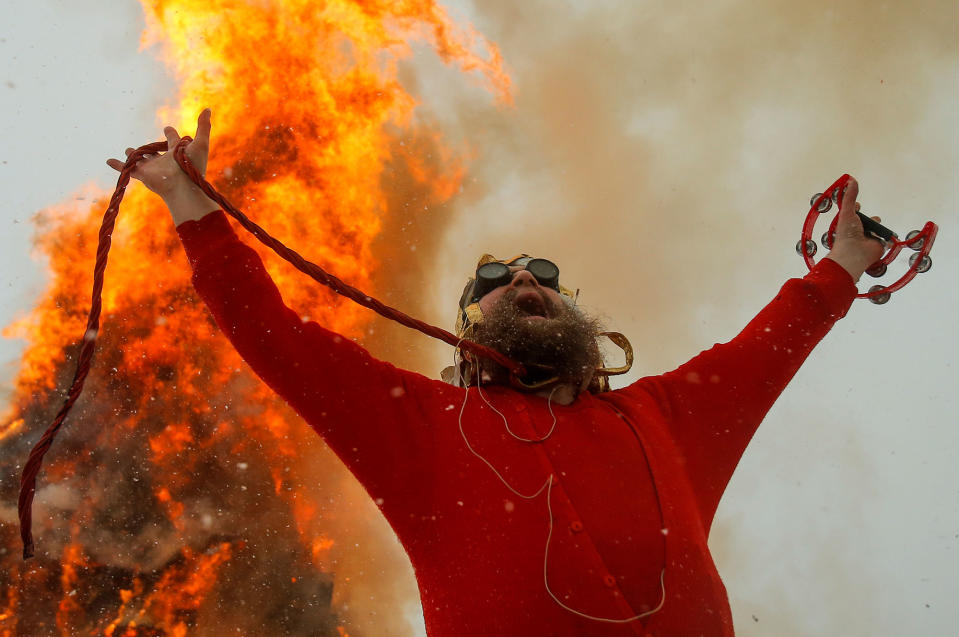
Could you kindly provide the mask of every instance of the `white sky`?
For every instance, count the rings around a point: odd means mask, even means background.
[[[954,114],[959,108],[959,64],[952,50],[927,58],[921,73],[934,77],[904,133],[894,120],[880,120],[872,131],[849,142],[858,146],[851,160],[822,140],[824,171],[792,179],[785,157],[796,139],[818,135],[817,129],[801,130],[803,105],[756,104],[749,129],[735,134],[738,186],[703,194],[724,205],[740,197],[740,212],[713,222],[719,238],[688,255],[677,238],[688,230],[679,216],[657,220],[672,259],[701,263],[701,276],[676,282],[677,293],[698,299],[682,322],[681,339],[670,341],[669,320],[662,321],[663,334],[636,334],[644,323],[632,308],[621,314],[615,293],[585,299],[605,312],[659,368],[637,369],[632,376],[656,372],[732,335],[772,296],[786,277],[801,275],[804,268],[792,250],[808,197],[846,170],[860,178],[863,206],[902,232],[934,219],[941,227],[932,270],[880,308],[859,300],[808,362],[766,420],[734,478],[715,522],[711,545],[731,599],[738,635],[953,635],[959,591],[959,450],[956,316],[959,303],[951,289],[959,277],[952,235],[956,217],[959,133]],[[112,188],[115,173],[102,163],[127,147],[159,138],[155,113],[171,83],[151,55],[136,52],[143,19],[137,3],[39,0],[6,6],[0,33],[0,203],[0,323],[5,325],[28,308],[44,283],[43,263],[31,259],[29,218],[36,210],[77,197],[91,181],[104,190]],[[639,109],[633,122],[664,165],[659,172],[693,190],[708,161],[686,177],[669,172],[672,153],[689,153],[665,133],[681,125],[685,141],[709,134],[710,122],[677,123],[675,112]],[[503,232],[514,219],[495,215],[507,193],[493,190],[476,201],[475,215],[457,220],[443,262],[460,264],[464,236],[475,238],[481,223]],[[608,250],[588,254],[604,268],[636,257],[622,237],[608,237]],[[20,344],[0,340],[0,401],[7,394]],[[448,314],[448,297],[462,278],[457,275],[438,293],[437,310]],[[714,162],[730,162],[728,146],[706,146]],[[848,102],[860,111],[840,115],[853,120],[871,115],[853,93]],[[521,52],[503,46],[508,65],[521,66]],[[909,94],[911,71],[900,73],[900,93]],[[831,69],[822,68],[824,91],[832,91]],[[483,4],[471,11],[484,32]],[[593,276],[588,264],[578,264],[581,281]],[[520,168],[517,179],[543,179]],[[517,212],[515,221],[527,230],[531,223]],[[467,241],[469,258],[483,249]],[[770,136],[783,143],[770,155]],[[669,277],[668,261],[655,276]],[[902,26],[915,41],[924,36]],[[769,207],[792,210],[772,216]],[[648,300],[668,306],[668,298]]]

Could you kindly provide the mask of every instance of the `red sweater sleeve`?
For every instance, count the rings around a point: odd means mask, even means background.
[[[437,382],[377,360],[357,344],[313,322],[306,322],[285,304],[255,251],[240,241],[222,212],[215,212],[197,221],[184,222],[177,228],[193,270],[193,285],[208,307],[218,325],[253,371],[304,418],[324,439],[370,492],[371,497],[393,501],[432,481],[429,455],[433,447],[431,429],[409,394]]]
[[[641,379],[624,391],[649,391],[661,406],[668,427],[681,453],[707,529],[729,480],[749,442],[765,415],[817,343],[826,335],[836,321],[847,313],[857,291],[851,276],[839,264],[824,258],[804,278],[788,280],[775,298],[730,342],[713,346],[677,369],[661,376]]]

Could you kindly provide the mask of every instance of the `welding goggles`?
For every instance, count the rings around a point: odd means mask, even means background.
[[[508,262],[492,261],[480,265],[476,271],[470,303],[477,302],[485,295],[497,288],[510,283],[516,272],[512,269],[518,266],[530,273],[541,286],[560,292],[559,279],[559,269],[554,263],[546,259],[529,257],[524,255],[513,259]]]

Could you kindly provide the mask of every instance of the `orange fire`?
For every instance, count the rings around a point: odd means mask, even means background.
[[[297,467],[309,430],[249,372],[215,327],[191,288],[188,267],[161,201],[138,186],[130,189],[121,208],[106,276],[103,317],[94,364],[84,392],[55,443],[39,477],[34,519],[38,558],[21,564],[14,519],[6,517],[0,534],[0,635],[59,633],[65,635],[299,634],[328,624],[331,635],[347,633],[331,604],[328,553],[337,538],[329,536],[315,486],[305,487]],[[433,0],[387,1],[230,0],[142,0],[147,18],[143,48],[158,46],[179,80],[179,95],[157,115],[188,135],[201,107],[213,108],[213,140],[207,178],[237,206],[279,238],[339,277],[373,294],[378,261],[374,243],[389,216],[402,214],[384,188],[384,166],[401,164],[411,179],[437,202],[452,198],[463,176],[462,155],[443,146],[439,133],[415,121],[416,99],[398,83],[398,64],[412,55],[411,40],[420,40],[485,84],[502,102],[509,101],[509,82],[495,47],[468,27],[459,28]],[[6,502],[15,501],[19,464],[63,400],[86,317],[97,230],[108,194],[100,192],[91,207],[57,206],[37,215],[39,249],[49,257],[50,287],[33,311],[4,332],[27,341],[9,410],[0,423]],[[349,337],[359,337],[370,315],[307,280],[256,244],[289,305]],[[396,153],[397,139],[428,140],[442,157],[424,158],[412,143]]]

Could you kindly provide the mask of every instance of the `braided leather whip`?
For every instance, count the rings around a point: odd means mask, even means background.
[[[51,424],[32,450],[22,472],[18,506],[24,560],[33,557],[35,550],[31,529],[32,523],[32,504],[36,489],[36,477],[41,466],[43,457],[50,447],[55,436],[80,394],[89,371],[99,327],[103,282],[113,230],[123,196],[137,162],[145,156],[168,150],[168,142],[162,141],[140,146],[129,155],[120,173],[115,191],[102,220],[95,263],[91,306],[73,380],[64,403]],[[389,319],[477,355],[489,358],[509,370],[511,375],[518,378],[525,375],[524,367],[496,351],[471,341],[462,339],[447,331],[411,317],[347,284],[303,257],[270,235],[231,204],[211,186],[189,161],[185,151],[192,138],[185,135],[172,151],[178,164],[206,195],[218,204],[261,242],[298,269],[335,292]]]

